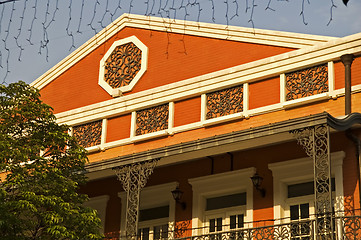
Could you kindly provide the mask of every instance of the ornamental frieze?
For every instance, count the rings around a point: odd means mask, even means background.
[[[141,50],[133,43],[126,43],[128,44],[121,45],[116,47],[106,61],[104,66],[105,70],[104,77],[105,80],[113,89],[128,85],[129,85],[136,75],[140,70],[141,66]]]
[[[134,35],[114,42],[101,60],[100,62],[99,79],[98,84],[113,97],[117,97],[121,96],[123,92],[131,91],[146,71],[147,67],[148,48],[137,38]]]
[[[146,109],[139,111],[136,112],[136,135],[141,135],[145,134],[159,131],[167,129],[168,127],[169,105],[165,104],[166,105],[162,105]]]
[[[76,126],[73,127],[73,135],[77,140],[79,144],[85,148],[94,146],[99,145],[100,145],[101,141],[102,124],[101,120],[93,122],[84,124]]]
[[[210,93],[207,94],[207,108],[206,119],[210,119],[214,118],[228,115],[244,111],[243,110],[243,86],[238,86],[230,88],[221,90]]]
[[[325,65],[321,65],[305,69],[286,74],[286,79],[285,83],[286,91],[286,101],[292,100],[305,97],[314,95],[326,92],[328,92],[328,69],[327,64],[323,64]]]

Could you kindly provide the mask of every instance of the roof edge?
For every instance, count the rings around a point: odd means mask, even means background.
[[[233,144],[248,140],[279,134],[288,133],[293,130],[311,127],[323,124],[326,124],[337,131],[344,131],[350,128],[356,124],[361,124],[361,113],[353,113],[343,117],[334,117],[325,111],[317,114],[296,118],[261,126],[224,134],[172,145],[159,148],[117,157],[101,161],[94,162],[87,165],[86,169],[88,173],[109,169],[136,162],[140,162],[158,158],[170,157],[182,154],[186,154],[193,151],[200,151],[215,147],[221,147],[229,144]]]
[[[357,124],[361,124],[361,114],[357,112],[353,113],[352,113],[345,116],[335,118],[329,114],[328,115],[327,122],[330,127],[338,131],[344,131],[349,129],[353,126]]]
[[[124,14],[117,19],[58,63],[30,84],[34,87],[40,89],[44,87],[87,55],[113,36],[118,32],[125,27],[132,27],[183,34],[197,36],[201,36],[234,41],[248,42],[294,48],[301,48],[314,45],[320,43],[324,43],[338,38],[334,37],[321,36],[295,33],[267,30],[249,28],[208,23],[179,20],[130,14]]]
[[[159,148],[117,157],[91,163],[86,166],[86,169],[89,173],[112,168],[131,163],[144,161],[159,158],[175,156],[181,154],[186,154],[193,151],[200,151],[214,147],[224,146],[228,144],[233,144],[248,140],[279,134],[287,133],[293,130],[310,127],[322,124],[326,124],[331,115],[326,112],[322,112],[322,113],[296,118],[261,126],[224,134],[191,141],[172,145]],[[360,122],[361,124],[361,117]]]

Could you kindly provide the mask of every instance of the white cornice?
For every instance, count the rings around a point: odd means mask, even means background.
[[[322,36],[277,31],[256,29],[205,23],[177,20],[165,18],[141,16],[142,15],[124,14],[101,31],[60,62],[34,81],[31,85],[39,89],[44,87],[57,77],[75,64],[125,27],[130,27],[183,34],[189,35],[206,37],[236,41],[262,44],[293,48],[301,48],[332,40],[337,38]]]
[[[361,33],[334,40],[314,46],[293,51],[226,69],[192,78],[121,97],[56,114],[59,123],[65,123],[73,125],[104,118],[127,113],[140,109],[156,105],[200,95],[204,93],[227,87],[249,82],[252,82],[276,76],[280,74],[339,59],[341,55],[351,53],[357,55],[361,55]]]

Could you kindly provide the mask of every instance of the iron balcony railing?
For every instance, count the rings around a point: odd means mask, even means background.
[[[124,236],[119,236],[119,233],[112,233],[107,235],[105,239],[138,240],[167,240],[171,239],[178,240],[267,240],[273,239],[278,240],[316,240],[320,239],[324,240],[328,239],[341,240],[361,240],[361,215],[354,215],[352,216],[346,216],[332,217],[332,223],[334,226],[334,232],[330,235],[319,234],[315,232],[316,226],[316,219],[305,219],[298,221],[257,227],[236,229],[226,231],[212,232],[204,234],[199,234],[197,233],[209,231],[205,228],[201,229],[184,228],[165,232],[139,236],[128,237]]]

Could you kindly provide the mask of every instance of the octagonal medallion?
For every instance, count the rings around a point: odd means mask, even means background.
[[[108,93],[114,97],[120,96],[122,92],[130,91],[145,72],[147,67],[147,59],[148,49],[139,39],[133,36],[114,42],[101,60],[100,64],[99,79],[99,85],[105,89]]]

